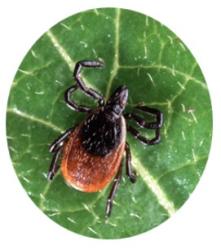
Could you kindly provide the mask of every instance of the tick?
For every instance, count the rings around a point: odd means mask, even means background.
[[[122,177],[122,160],[125,152],[126,157],[125,161],[126,169],[126,173],[132,183],[136,182],[136,174],[131,163],[131,154],[130,147],[126,140],[127,130],[133,136],[145,145],[153,145],[160,142],[160,131],[163,121],[163,115],[159,110],[142,105],[134,107],[136,112],[128,113],[124,113],[128,98],[128,88],[124,85],[117,88],[107,101],[103,96],[95,90],[86,86],[81,76],[81,70],[83,67],[90,68],[99,68],[103,67],[103,63],[99,61],[82,60],[77,63],[74,70],[73,76],[76,83],[67,89],[65,93],[65,101],[69,108],[77,112],[84,112],[87,114],[85,119],[78,125],[67,130],[58,138],[52,143],[49,149],[53,156],[48,173],[48,180],[52,180],[61,165],[61,171],[66,183],[76,189],[85,192],[97,192],[103,189],[113,180],[113,184],[107,200],[105,213],[107,217],[111,215],[112,207],[114,198]],[[98,107],[94,109],[78,104],[73,100],[72,95],[76,90],[80,90],[89,97],[95,99],[98,103]],[[127,124],[128,120],[134,121],[136,125],[141,128],[154,130],[155,134],[153,138],[149,139],[143,136],[131,125]],[[155,117],[155,121],[151,122],[146,121],[143,117],[146,113]],[[62,153],[61,164],[57,163]]]

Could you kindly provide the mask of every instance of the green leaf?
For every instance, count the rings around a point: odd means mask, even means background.
[[[212,114],[210,100],[207,87],[199,66],[190,52],[180,39],[163,25],[151,18],[131,11],[110,8],[87,11],[70,17],[59,23],[43,35],[34,45],[25,57],[16,74],[8,102],[7,119],[7,132],[9,149],[15,170],[23,186],[36,205],[53,220],[72,231],[88,236],[98,238],[123,238],[144,232],[160,224],[168,218],[186,201],[198,182],[207,160],[211,141],[212,125]],[[59,136],[66,129],[77,124],[86,116],[70,110],[64,102],[64,91],[73,84],[72,73],[76,62],[83,59],[97,59],[102,58],[106,65],[104,69],[88,69],[84,70],[83,76],[88,85],[103,93],[107,98],[116,87],[125,83],[129,89],[129,98],[127,110],[132,110],[134,105],[140,103],[160,109],[163,113],[165,120],[162,130],[162,139],[160,144],[147,147],[142,145],[128,134],[128,138],[132,151],[133,165],[137,172],[138,176],[136,184],[131,184],[125,174],[116,197],[111,217],[105,222],[104,215],[105,202],[111,185],[101,192],[92,194],[80,192],[66,185],[60,172],[52,182],[48,182],[46,177],[51,158],[48,148],[51,142]],[[77,94],[76,99],[82,104],[87,104],[95,107],[96,103],[81,94]],[[140,129],[143,134],[151,136],[151,133]]]

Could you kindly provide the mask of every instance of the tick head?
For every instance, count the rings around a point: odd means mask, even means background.
[[[128,89],[125,85],[121,85],[123,86],[118,87],[115,91],[111,96],[108,101],[105,107],[105,109],[109,115],[114,116],[111,118],[115,119],[119,118],[124,110],[126,106],[128,97]]]

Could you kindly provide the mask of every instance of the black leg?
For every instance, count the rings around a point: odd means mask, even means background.
[[[84,60],[79,62],[78,61],[75,67],[73,75],[77,83],[77,86],[87,95],[93,98],[98,100],[100,106],[103,106],[104,104],[104,97],[99,93],[91,88],[86,87],[86,86],[82,79],[80,75],[80,70],[81,72],[82,67],[93,68],[100,68],[104,66],[104,64],[103,63],[99,61]]]
[[[131,133],[134,137],[135,138],[142,142],[143,144],[148,145],[154,145],[159,143],[160,141],[160,130],[158,127],[155,131],[155,137],[151,139],[147,139],[147,138],[141,135],[140,134],[137,130],[130,126],[128,126],[127,129],[127,131]]]
[[[126,113],[125,115],[124,113],[124,117],[128,120],[132,120],[135,121],[138,126],[142,128],[151,129],[155,129],[159,128],[159,124],[160,125],[158,122],[148,122],[146,121],[141,117],[136,114],[132,113]]]
[[[143,143],[148,145],[152,145],[156,144],[160,142],[160,128],[162,127],[163,121],[163,116],[162,112],[157,109],[148,107],[146,106],[136,106],[135,108],[146,113],[153,115],[156,117],[156,121],[154,122],[148,122],[138,115],[134,113],[128,113],[123,116],[126,118],[126,119],[135,121],[138,126],[142,128],[150,129],[154,129],[155,131],[155,137],[151,139],[148,139],[140,134],[138,131],[131,126],[127,126],[127,130],[137,139],[141,141]]]
[[[111,214],[113,203],[114,198],[116,194],[116,192],[119,186],[121,180],[122,174],[122,164],[121,164],[116,176],[115,177],[110,193],[107,200],[105,214],[106,214],[106,218],[110,216]]]
[[[75,128],[71,128],[67,130],[59,137],[52,143],[49,149],[50,152],[53,153],[53,157],[50,165],[47,178],[49,179],[47,180],[52,180],[54,176],[58,170],[59,169],[59,165],[57,164],[59,159],[60,154],[62,150],[63,145],[65,141],[70,134],[73,130]]]
[[[77,103],[72,100],[71,99],[71,94],[79,88],[77,87],[79,86],[76,85],[72,86],[66,90],[64,97],[65,99],[66,104],[67,102],[68,107],[74,110],[74,111],[81,112],[89,112],[92,110],[89,108],[81,105],[75,104]]]
[[[144,111],[144,112],[152,114],[156,116],[156,121],[154,122],[147,122],[142,118],[136,114],[132,113],[127,113],[123,116],[127,119],[130,120],[134,120],[137,124],[139,126],[143,128],[152,129],[154,129],[161,128],[163,123],[163,114],[159,110],[147,107],[148,106],[136,106],[135,108],[139,110]]]
[[[59,168],[58,161],[62,148],[59,148],[61,149],[57,149],[59,150],[55,152],[54,153],[51,163],[48,173],[47,178],[49,179],[47,180],[52,180]]]
[[[152,114],[155,115],[156,119],[157,128],[161,128],[163,124],[163,113],[157,109],[148,107],[149,106],[136,106],[135,108],[146,113]]]
[[[72,128],[74,127],[70,128],[67,130],[62,134],[51,144],[49,148],[49,152],[53,153],[57,151],[62,147],[64,142],[66,139],[70,134],[72,132],[74,128]]]
[[[126,154],[126,173],[132,183],[135,183],[136,179],[136,174],[134,170],[133,172],[131,161],[131,153],[129,144],[126,142],[125,148]]]

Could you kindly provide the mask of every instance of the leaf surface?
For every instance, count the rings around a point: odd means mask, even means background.
[[[15,170],[21,182],[28,194],[38,207],[53,220],[72,231],[88,236],[98,238],[123,238],[144,232],[160,224],[168,218],[186,201],[198,182],[207,161],[210,146],[212,129],[212,114],[210,100],[207,87],[199,66],[190,52],[180,39],[163,25],[151,18],[131,11],[110,8],[87,11],[70,17],[59,23],[43,35],[34,45],[26,55],[17,72],[11,90],[8,103],[7,118],[7,127],[8,145]],[[66,185],[60,172],[52,182],[48,182],[46,177],[51,158],[48,148],[52,141],[68,128],[78,124],[86,115],[71,111],[64,102],[64,91],[73,84],[72,73],[76,62],[83,59],[97,59],[102,58],[105,63],[105,69],[88,69],[83,71],[83,76],[88,86],[92,87],[101,92],[107,98],[118,85],[125,84],[129,87],[129,98],[127,111],[132,111],[134,106],[141,103],[161,110],[164,115],[164,124],[162,130],[162,139],[160,144],[147,147],[139,143],[128,134],[128,140],[131,146],[133,163],[138,175],[136,184],[131,184],[125,174],[115,200],[112,216],[106,222],[104,218],[104,212],[106,200],[111,185],[101,192],[90,194],[80,192]],[[79,93],[75,97],[78,102],[95,107],[95,103]],[[151,132],[140,129],[147,136],[152,136]]]

